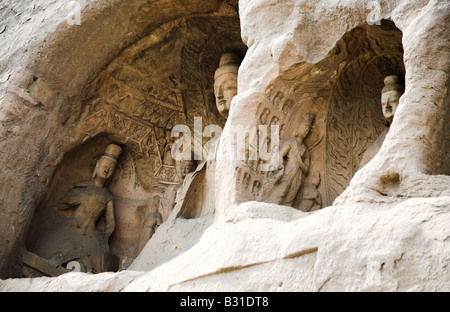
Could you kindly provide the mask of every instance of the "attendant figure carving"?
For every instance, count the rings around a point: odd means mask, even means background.
[[[310,162],[310,151],[304,143],[304,140],[310,132],[315,116],[312,114],[307,114],[305,120],[301,122],[294,137],[283,142],[281,145],[279,153],[279,168],[274,174],[274,179],[273,184],[266,193],[263,198],[264,201],[283,205],[292,206],[297,195],[304,181],[305,176],[308,174]]]
[[[46,233],[41,237],[33,250],[37,255],[47,260],[55,266],[63,266],[68,263],[78,262],[82,271],[96,273],[116,270],[118,265],[118,259],[109,249],[108,240],[115,228],[114,201],[113,195],[107,190],[106,185],[115,172],[118,158],[122,152],[122,148],[114,144],[110,144],[103,155],[97,162],[91,181],[82,185],[77,185],[66,194],[59,209],[61,213],[59,217],[60,222],[50,231]]]
[[[149,213],[144,221],[140,236],[138,250],[139,252],[144,248],[147,243],[152,237],[154,234],[156,230],[163,222],[163,218],[161,214],[158,210],[158,207],[155,211]]]
[[[191,179],[186,180],[187,175],[195,171],[195,160],[186,160],[182,159],[176,161],[176,170],[178,178],[181,182],[174,189],[172,194],[171,205],[174,207],[177,203],[181,204],[182,203]]]
[[[172,151],[174,143],[174,139],[175,138],[171,137],[171,133],[170,131],[166,131],[166,143],[164,147],[164,151],[163,156],[164,154],[163,164],[169,166],[175,166],[175,161],[172,156]]]
[[[301,201],[298,209],[305,212],[309,212],[318,210],[322,208],[322,199],[321,194],[318,189],[318,187],[320,184],[320,171],[316,170],[314,172],[310,183],[305,183],[305,186],[303,188]]]

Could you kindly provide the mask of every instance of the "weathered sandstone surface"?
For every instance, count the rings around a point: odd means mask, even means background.
[[[450,145],[449,62],[450,4],[445,1],[380,1],[379,25],[367,25],[368,17],[373,18],[373,9],[365,1],[241,0],[239,6],[241,37],[248,49],[239,70],[238,95],[234,98],[216,155],[225,157],[234,150],[232,124],[257,125],[261,106],[276,111],[275,93],[296,101],[291,114],[279,116],[288,131],[307,112],[316,114],[316,123],[306,143],[311,147],[311,167],[320,169],[323,179],[319,189],[324,198],[324,208],[313,212],[303,212],[290,207],[261,202],[255,194],[245,189],[236,177],[236,168],[244,168],[234,161],[215,161],[214,178],[209,177],[208,189],[214,194],[214,203],[205,209],[206,213],[196,218],[178,218],[180,211],[174,210],[127,270],[102,274],[68,273],[55,278],[7,279],[0,281],[0,291],[450,291]],[[25,5],[16,7],[26,20],[8,20],[6,31],[1,35],[3,55],[0,59],[1,138],[0,261],[4,276],[13,275],[15,259],[25,239],[37,204],[47,189],[53,172],[66,153],[81,143],[84,137],[77,125],[88,86],[121,51],[143,36],[148,30],[188,14],[234,16],[220,1],[197,1],[187,7],[184,1],[164,1],[144,11],[126,1],[94,1],[83,16],[90,25],[72,28],[62,23],[66,15],[57,2],[45,1],[32,12]],[[358,170],[358,162],[369,141],[373,142],[383,129],[382,118],[374,113],[382,80],[393,68],[397,75],[403,75],[405,90],[380,152],[366,166]],[[162,13],[148,25],[132,25],[152,15],[153,9]],[[42,26],[32,35],[28,33],[26,24]],[[103,23],[95,23],[97,16],[105,16]],[[251,178],[265,182],[259,174]],[[132,1],[144,5],[146,1]]]

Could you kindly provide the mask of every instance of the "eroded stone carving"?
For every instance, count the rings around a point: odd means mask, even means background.
[[[216,99],[216,105],[218,110],[223,117],[228,118],[228,115],[232,100],[237,93],[237,80],[239,68],[240,61],[240,57],[233,53],[224,53],[221,57],[218,69],[216,70],[214,78],[214,91]]]
[[[178,204],[182,204],[189,186],[189,181],[186,181],[186,176],[195,170],[195,160],[186,160],[182,159],[176,161],[176,171],[178,177],[181,182],[174,188],[171,201],[171,206],[174,207]]]
[[[118,260],[111,252],[108,244],[108,240],[115,228],[114,200],[113,196],[105,186],[114,173],[117,165],[117,160],[122,152],[122,148],[115,144],[110,144],[97,162],[90,182],[76,186],[67,193],[58,209],[60,222],[51,230],[41,235],[33,250],[35,254],[56,267],[64,267],[70,263],[72,268],[74,262],[78,262],[80,271],[98,273],[108,271],[113,271],[117,270]]]
[[[314,172],[310,183],[305,183],[303,188],[301,201],[298,209],[305,212],[315,211],[322,208],[322,199],[321,194],[318,189],[318,187],[320,184],[320,171],[316,170]]]
[[[304,181],[305,176],[308,175],[311,156],[308,147],[304,144],[304,140],[310,132],[312,125],[314,121],[315,115],[306,113],[305,120],[301,122],[294,137],[287,140],[281,144],[280,151],[279,167],[275,173],[273,179],[274,179],[273,184],[266,193],[263,199],[264,201],[283,205],[292,206],[297,195]]]
[[[153,235],[158,227],[163,223],[163,218],[161,214],[161,213],[157,210],[153,212],[150,212],[144,221],[140,236],[138,250],[140,251],[144,248],[146,243],[150,240]]]
[[[349,185],[352,178],[358,170],[364,152],[370,144],[376,140],[386,127],[386,122],[380,107],[380,91],[383,86],[383,79],[395,72],[400,78],[406,74],[403,62],[402,33],[392,23],[387,22],[385,27],[380,28],[372,27],[358,27],[344,35],[336,47],[336,56],[332,64],[346,64],[336,77],[328,100],[327,116],[325,120],[325,168],[321,187],[324,206],[329,206]],[[352,55],[351,62],[347,63],[345,59],[348,55]]]
[[[198,218],[202,213],[208,204],[206,196],[208,191],[207,188],[207,180],[206,182],[207,171],[211,170],[212,161],[205,161],[198,166],[195,170],[186,175],[177,195],[176,204],[174,210],[178,210],[176,217],[179,218],[191,219]]]
[[[384,80],[385,85],[381,92],[381,102],[383,115],[386,121],[387,127],[373,143],[368,146],[363,155],[361,161],[359,165],[359,169],[366,165],[378,152],[382,145],[387,134],[389,130],[390,125],[392,122],[401,97],[404,91],[404,86],[398,83],[400,77],[393,75],[387,76]]]

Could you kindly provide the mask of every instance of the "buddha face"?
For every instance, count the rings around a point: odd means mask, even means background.
[[[216,78],[214,85],[214,89],[216,100],[216,105],[219,112],[227,119],[232,100],[237,93],[237,74],[233,73],[225,73],[220,76]]]
[[[307,135],[308,135],[311,128],[310,124],[306,123],[301,123],[299,126],[297,133],[297,137],[301,140],[305,139]]]
[[[189,161],[182,160],[177,163],[177,168],[178,176],[182,179],[183,179],[187,176],[186,175],[194,171],[195,167],[193,162]]]
[[[95,172],[94,177],[99,178],[106,181],[107,180],[112,177],[116,167],[116,162],[113,158],[102,156],[99,160],[95,169]]]
[[[311,184],[317,187],[319,186],[321,180],[320,176],[320,172],[318,171],[314,171],[314,173],[312,177]]]
[[[393,118],[399,103],[399,100],[401,96],[401,93],[397,91],[393,90],[389,91],[382,94],[382,110],[384,118],[390,123],[392,123]]]

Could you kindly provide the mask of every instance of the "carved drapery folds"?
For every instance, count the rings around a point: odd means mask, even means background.
[[[381,91],[381,105],[383,116],[386,121],[387,126],[375,141],[369,145],[365,150],[362,156],[361,160],[359,164],[359,168],[361,168],[369,162],[378,152],[382,145],[387,134],[389,130],[389,127],[393,120],[400,98],[404,91],[404,86],[398,83],[400,77],[393,75],[385,77],[384,81],[385,85]]]
[[[273,180],[269,182],[270,186],[266,191],[263,200],[266,202],[270,202],[288,206],[292,206],[296,197],[304,183],[305,176],[308,175],[311,158],[310,152],[307,146],[303,143],[311,128],[315,117],[313,114],[307,114],[304,121],[300,123],[294,137],[284,141],[281,145],[279,151],[279,167],[273,173]]]

